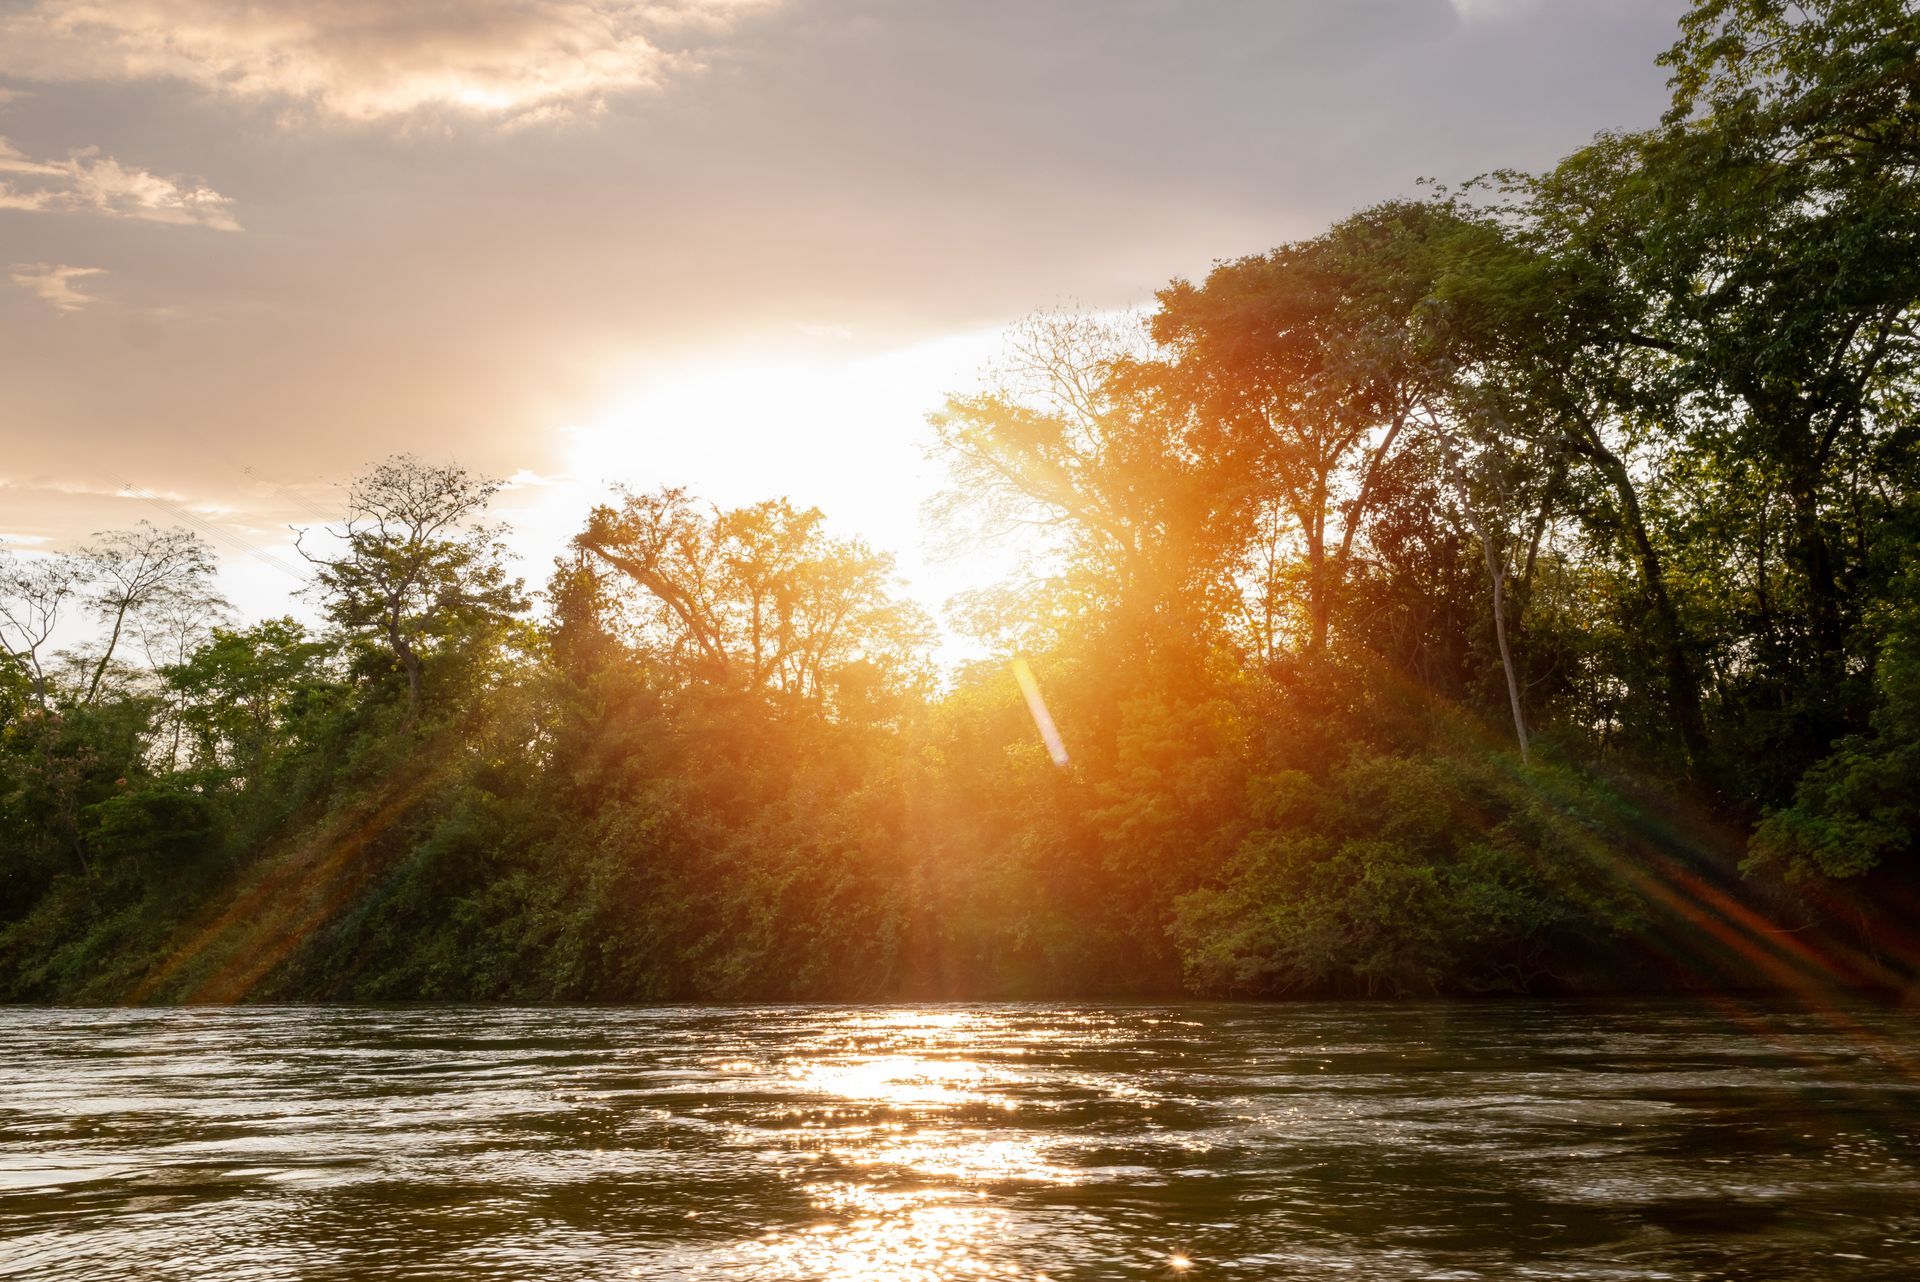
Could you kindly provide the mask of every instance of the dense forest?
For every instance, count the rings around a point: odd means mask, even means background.
[[[212,550],[191,531],[138,526],[61,555],[0,554],[0,998],[11,1000],[785,999],[1201,993],[1233,997],[1909,985],[1920,958],[1920,13],[1906,0],[1699,0],[1666,55],[1673,107],[1652,129],[1600,136],[1544,174],[1500,173],[1363,210],[1318,234],[1168,285],[1139,320],[1045,313],[1018,327],[984,382],[929,418],[950,482],[935,515],[951,539],[1018,548],[1018,572],[953,604],[951,623],[994,657],[938,669],[935,622],[900,593],[890,559],[783,499],[722,511],[677,488],[634,489],[590,513],[543,585],[513,579],[484,476],[399,455],[356,480],[345,523],[304,542],[326,627],[235,620],[214,589]],[[87,647],[55,647],[90,615]]]

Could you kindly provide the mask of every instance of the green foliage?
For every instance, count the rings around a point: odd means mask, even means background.
[[[458,465],[431,466],[409,455],[398,455],[371,469],[355,483],[348,522],[333,534],[343,546],[333,556],[308,554],[332,621],[367,647],[361,652],[383,651],[404,677],[409,708],[418,712],[422,699],[426,657],[495,627],[527,607],[522,582],[508,576],[501,528],[476,523],[499,483],[477,477]]]
[[[182,701],[177,714],[192,743],[191,766],[215,777],[238,783],[257,776],[276,747],[284,742],[287,723],[299,713],[299,704],[325,681],[321,667],[328,647],[308,637],[303,627],[291,618],[281,618],[240,630],[214,629],[210,639],[183,662],[162,670],[169,687]]]
[[[1750,866],[1756,870],[1780,871],[1789,882],[1803,883],[1823,878],[1854,880],[1886,865],[1910,876],[1920,849],[1920,604],[1911,599],[1896,619],[1878,657],[1875,683],[1878,696],[1870,734],[1846,737],[1837,744],[1833,753],[1808,770],[1797,786],[1793,804],[1770,813],[1754,834]]]
[[[96,859],[107,861],[136,861],[152,864],[164,876],[164,871],[211,846],[218,838],[217,812],[205,796],[174,785],[163,783],[117,793],[89,807],[85,816],[88,844]]]
[[[1514,772],[1501,761],[1440,755],[1421,759],[1364,755],[1317,779],[1296,770],[1258,778],[1249,786],[1253,829],[1229,862],[1220,883],[1181,898],[1176,933],[1184,947],[1189,984],[1202,991],[1261,995],[1292,992],[1426,993],[1525,989],[1550,971],[1561,932],[1624,930],[1634,922],[1636,905],[1603,860],[1604,834],[1577,809],[1553,798],[1547,790],[1568,780]]]
[[[0,654],[0,734],[9,733],[27,714],[33,702],[33,689],[31,676],[23,662],[12,654]]]
[[[928,620],[899,592],[891,559],[782,498],[724,511],[667,487],[588,512],[534,619],[485,508],[498,486],[459,467],[395,456],[359,478],[347,523],[309,545],[326,631],[282,619],[232,628],[208,586],[209,551],[184,530],[105,533],[79,553],[0,559],[0,1000],[640,1000],[1455,993],[1783,981],[1786,954],[1895,983],[1920,971],[1902,945],[1920,876],[1920,587],[1920,17],[1903,0],[1699,0],[1669,55],[1675,108],[1657,128],[1599,137],[1551,169],[1361,210],[1321,233],[1169,285],[1143,326],[1049,313],[1018,327],[986,385],[930,417],[953,483],[939,507],[957,541],[1013,535],[1021,570],[954,611],[992,653],[937,681]],[[1043,746],[1011,661],[1034,680],[1066,759]],[[98,644],[56,653],[56,633],[90,610]]]

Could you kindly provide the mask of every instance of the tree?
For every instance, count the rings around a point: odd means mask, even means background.
[[[1662,59],[1673,71],[1674,106],[1660,129],[1602,139],[1570,157],[1536,185],[1535,218],[1568,259],[1589,263],[1614,297],[1616,360],[1632,371],[1640,418],[1653,417],[1688,454],[1713,458],[1779,499],[1782,566],[1770,578],[1769,612],[1803,635],[1804,643],[1775,651],[1774,663],[1793,655],[1793,668],[1770,674],[1775,685],[1796,689],[1804,743],[1817,749],[1845,727],[1858,728],[1867,697],[1857,640],[1875,529],[1860,516],[1872,506],[1875,473],[1895,422],[1887,398],[1911,381],[1920,353],[1915,321],[1920,295],[1920,13],[1901,0],[1707,0],[1683,20],[1681,39]]]
[[[509,578],[503,526],[477,523],[500,484],[457,465],[429,465],[410,455],[395,455],[361,475],[351,489],[348,518],[342,527],[326,529],[343,547],[331,557],[300,549],[316,570],[317,588],[326,599],[329,616],[347,632],[377,637],[405,676],[409,712],[417,715],[423,700],[423,655],[467,631],[505,620],[528,607],[520,578]]]
[[[1515,205],[1484,211],[1488,223],[1503,233],[1454,265],[1438,295],[1463,368],[1452,384],[1457,414],[1482,424],[1497,420],[1510,449],[1523,449],[1539,460],[1536,471],[1551,482],[1547,499],[1580,515],[1602,555],[1617,552],[1633,568],[1639,599],[1629,633],[1644,636],[1658,661],[1666,716],[1696,776],[1709,779],[1715,772],[1702,703],[1697,641],[1685,627],[1666,557],[1648,513],[1642,481],[1676,445],[1670,433],[1678,396],[1652,353],[1627,341],[1645,311],[1643,296],[1619,278],[1612,255],[1592,248],[1603,219],[1590,200],[1612,189],[1625,163],[1619,140],[1602,139],[1543,179],[1502,176]],[[1605,499],[1568,502],[1583,485],[1583,472],[1601,487]],[[1630,238],[1638,233],[1621,223],[1606,234]]]
[[[168,688],[178,702],[177,719],[191,740],[195,764],[244,785],[253,783],[277,745],[300,692],[322,679],[321,662],[328,648],[308,637],[304,628],[293,618],[279,618],[242,629],[215,628],[210,638],[182,661],[162,668]]]
[[[1390,202],[1358,213],[1321,236],[1217,266],[1200,286],[1178,280],[1162,292],[1151,324],[1154,337],[1171,352],[1175,384],[1215,429],[1211,449],[1247,458],[1258,480],[1260,501],[1290,518],[1299,539],[1306,579],[1305,652],[1322,655],[1362,530],[1378,503],[1390,461],[1421,407],[1441,392],[1454,368],[1443,330],[1422,323],[1422,310],[1463,241],[1476,242],[1494,234],[1442,202]]]
[[[596,508],[573,545],[584,562],[613,570],[633,593],[601,603],[619,608],[628,640],[689,678],[820,702],[839,684],[893,684],[911,677],[930,630],[919,611],[893,594],[893,560],[858,541],[827,536],[819,509],[797,509],[783,498],[729,511],[703,510],[681,489],[665,488]]]
[[[22,560],[10,554],[0,554],[0,642],[9,657],[29,674],[35,703],[44,711],[49,707],[50,693],[44,651],[58,627],[63,609],[85,589],[87,565],[73,555]]]
[[[1135,327],[1072,314],[1039,314],[1016,326],[987,391],[952,397],[929,421],[953,483],[934,510],[950,528],[970,536],[1019,541],[1028,581],[1002,606],[1038,619],[1046,612],[1031,599],[1035,587],[1075,612],[1058,619],[1056,630],[1117,618],[1133,640],[1146,636],[1157,624],[1164,635],[1190,637],[1207,629],[1208,606],[1219,603],[1253,493],[1231,456],[1205,448],[1199,419],[1167,393],[1168,370],[1152,353]]]
[[[110,664],[128,627],[146,621],[149,615],[184,602],[203,604],[220,600],[211,585],[216,567],[210,546],[195,533],[181,528],[162,530],[143,520],[134,529],[101,534],[79,554],[91,584],[90,605],[108,633],[81,702],[91,704],[97,699]]]
[[[1495,637],[1518,747],[1523,764],[1530,760],[1530,738],[1519,674],[1508,632],[1510,556],[1506,538],[1495,539],[1493,512],[1502,506],[1499,479],[1493,467],[1492,449],[1479,451],[1478,456],[1464,463],[1457,442],[1448,438],[1440,443],[1443,461],[1465,522],[1471,527],[1479,543],[1488,580]]]

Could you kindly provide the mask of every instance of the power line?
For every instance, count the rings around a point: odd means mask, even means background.
[[[309,582],[308,576],[285,560],[249,541],[129,481],[122,481],[121,492],[143,499],[189,527],[217,541],[250,555],[304,585]]]
[[[290,503],[324,522],[337,519],[337,514],[329,513],[296,495],[287,493],[287,487],[269,482],[272,487],[272,498]],[[260,479],[252,466],[240,468],[242,474],[251,478]]]

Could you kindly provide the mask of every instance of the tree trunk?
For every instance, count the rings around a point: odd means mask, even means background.
[[[1326,654],[1331,609],[1324,522],[1325,507],[1323,498],[1314,518],[1306,532],[1309,569],[1309,653],[1317,658]]]
[[[101,681],[121,636],[128,603],[123,599],[116,614],[112,630],[106,648],[92,674],[88,689],[83,702],[87,704],[94,702]]]
[[[1841,668],[1844,639],[1838,583],[1832,552],[1819,520],[1817,478],[1797,469],[1788,486],[1793,511],[1795,552],[1806,581],[1808,596],[1808,620],[1818,669],[1823,677],[1832,678]]]
[[[1655,626],[1655,643],[1662,654],[1670,713],[1693,774],[1704,782],[1712,782],[1713,772],[1698,684],[1683,629],[1666,584],[1662,561],[1648,534],[1635,486],[1623,462],[1606,447],[1590,423],[1584,423],[1576,447],[1596,465],[1617,495],[1628,534],[1639,562],[1644,596]]]
[[[410,647],[404,647],[401,656],[408,685],[408,706],[410,715],[417,715],[422,701],[422,680],[419,660]]]
[[[390,646],[401,663],[407,679],[409,716],[417,716],[421,702],[422,687],[421,666],[417,655],[406,639],[396,613],[389,614],[388,625]]]
[[[1523,764],[1530,763],[1530,743],[1515,666],[1511,653],[1505,620],[1504,568],[1497,563],[1491,539],[1482,522],[1476,521],[1492,589],[1492,600],[1496,639],[1505,678],[1518,745]]]
[[[1505,570],[1504,557],[1496,557],[1493,541],[1485,523],[1474,506],[1470,492],[1449,444],[1446,448],[1447,465],[1461,505],[1481,544],[1490,584],[1495,634],[1520,754],[1523,764],[1530,764],[1530,741],[1506,624]],[[1536,530],[1532,547],[1536,549],[1543,520]]]

